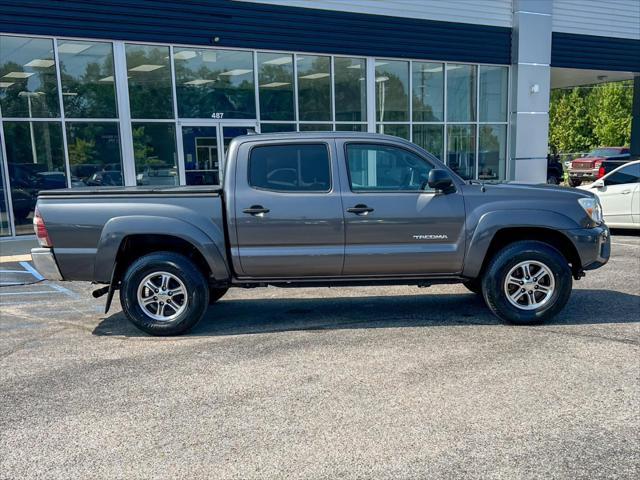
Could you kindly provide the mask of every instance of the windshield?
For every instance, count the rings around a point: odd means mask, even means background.
[[[614,156],[620,154],[620,149],[616,148],[599,148],[593,150],[589,152],[588,156],[596,156],[605,157]]]

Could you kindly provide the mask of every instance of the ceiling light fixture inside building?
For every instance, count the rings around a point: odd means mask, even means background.
[[[18,72],[14,71],[6,74],[1,78],[10,78],[23,79],[28,78],[35,74],[32,72]]]
[[[59,45],[58,50],[59,53],[70,54],[77,54],[82,52],[90,48],[91,46],[90,44],[78,43],[66,42],[68,43],[63,43]]]
[[[273,82],[269,83],[260,85],[260,87],[265,88],[273,88],[283,86],[290,85],[290,82]]]
[[[129,69],[129,71],[134,72],[149,72],[165,67],[162,65],[144,64],[133,68]]]
[[[48,68],[54,65],[54,60],[42,59],[35,59],[23,65],[26,67],[41,68]]]
[[[300,79],[308,79],[310,80],[324,78],[329,77],[330,74],[328,73],[313,73],[315,74],[303,75],[305,76],[300,76]]]
[[[291,56],[282,56],[284,57],[279,57],[274,59],[263,62],[263,64],[274,65],[281,65],[288,64],[292,63]]]
[[[220,73],[221,76],[236,76],[243,75],[249,73],[250,73],[254,70],[248,69],[234,69],[232,70]]]
[[[195,51],[191,50],[183,50],[185,51],[181,51],[174,54],[174,59],[181,60],[188,60],[195,57],[197,55]]]

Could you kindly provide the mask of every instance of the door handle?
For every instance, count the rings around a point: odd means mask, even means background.
[[[632,191],[628,190],[627,190],[620,192],[624,195],[628,194]]]
[[[255,216],[264,216],[264,214],[268,213],[270,210],[260,205],[252,205],[252,206],[243,210],[243,213]]]
[[[374,209],[363,204],[358,204],[354,207],[347,208],[347,212],[356,214],[357,215],[368,215],[369,213],[374,211]]]

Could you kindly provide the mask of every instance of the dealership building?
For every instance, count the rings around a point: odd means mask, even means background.
[[[640,0],[93,0],[2,0],[0,15],[0,234],[4,239],[33,233],[31,222],[37,192],[42,189],[91,186],[180,185],[217,185],[223,176],[225,147],[234,136],[255,132],[308,131],[378,131],[413,141],[444,161],[466,179],[545,182],[550,89],[623,80],[635,80],[631,150],[640,151]]]

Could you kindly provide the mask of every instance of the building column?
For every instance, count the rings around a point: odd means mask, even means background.
[[[632,118],[631,135],[630,148],[632,156],[640,158],[640,72],[634,77],[633,90]]]
[[[510,179],[527,183],[545,183],[548,147],[551,43],[552,31],[552,0],[513,0],[512,68],[511,109]]]

